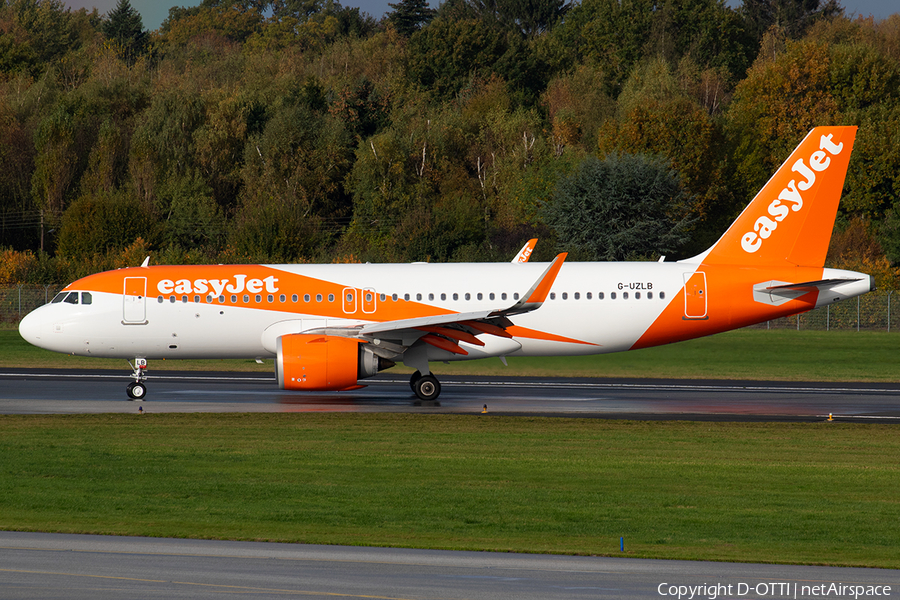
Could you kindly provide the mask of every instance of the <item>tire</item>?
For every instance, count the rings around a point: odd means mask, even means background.
[[[143,383],[137,382],[131,382],[127,387],[127,393],[130,399],[137,401],[142,401],[146,394],[146,387]]]
[[[416,390],[416,382],[422,377],[421,373],[417,369],[412,375],[409,382],[410,387],[413,392],[417,391]]]
[[[426,375],[418,378],[414,385],[414,391],[417,397],[423,401],[433,401],[437,399],[441,391],[441,386],[437,379],[431,375]]]

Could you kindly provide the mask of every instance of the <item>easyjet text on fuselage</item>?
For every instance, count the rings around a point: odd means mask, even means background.
[[[280,291],[276,285],[278,278],[271,276],[262,279],[250,278],[245,274],[235,274],[233,283],[231,278],[217,279],[181,279],[177,280],[165,279],[159,281],[156,288],[160,294],[204,294],[211,293],[216,296],[222,295],[225,291],[232,294],[238,294],[245,291],[249,293],[274,293]]]

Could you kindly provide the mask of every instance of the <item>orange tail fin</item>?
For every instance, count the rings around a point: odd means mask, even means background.
[[[832,231],[857,128],[850,126],[818,127],[810,132],[715,245],[705,253],[685,262],[701,262],[708,264],[748,265],[757,266],[823,266]]]

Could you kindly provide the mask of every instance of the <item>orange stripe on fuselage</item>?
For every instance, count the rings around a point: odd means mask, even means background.
[[[631,348],[636,349],[650,347],[722,332],[806,311],[815,308],[819,291],[813,291],[777,306],[754,301],[753,286],[774,280],[790,282],[803,281],[814,281],[822,278],[824,268],[756,268],[719,265],[703,265],[697,270],[706,273],[707,283],[706,297],[707,305],[707,318],[701,319],[685,318],[685,292],[684,288],[672,299],[660,315]]]
[[[594,346],[599,346],[599,344],[558,335],[528,328],[517,326],[512,326],[505,329],[515,338],[521,338],[569,343]]]
[[[402,299],[394,300],[388,294],[383,302],[380,295],[376,295],[373,312],[364,312],[364,294],[374,292],[259,265],[211,265],[207,266],[164,266],[122,269],[88,276],[69,285],[66,289],[123,294],[125,277],[145,277],[147,281],[147,294],[148,298],[175,296],[178,301],[185,295],[191,303],[197,295],[205,305],[208,296],[213,296],[211,304],[311,315],[328,318],[356,319],[380,322],[437,315],[456,314],[454,311]],[[355,310],[345,311],[343,294],[350,289],[356,297],[353,303]],[[310,302],[304,301],[304,294],[310,294]],[[298,302],[291,301],[294,294],[298,296]],[[242,301],[245,295],[249,296],[249,302]],[[280,301],[281,294],[285,296],[285,302]],[[256,302],[256,295],[260,295],[260,302]],[[321,302],[315,299],[321,294]],[[219,296],[225,296],[221,303]],[[267,300],[271,294],[273,301]]]

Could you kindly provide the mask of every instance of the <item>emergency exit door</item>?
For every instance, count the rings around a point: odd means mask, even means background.
[[[699,271],[694,273],[684,273],[684,286],[685,304],[684,319],[708,319],[708,298],[705,273]]]

